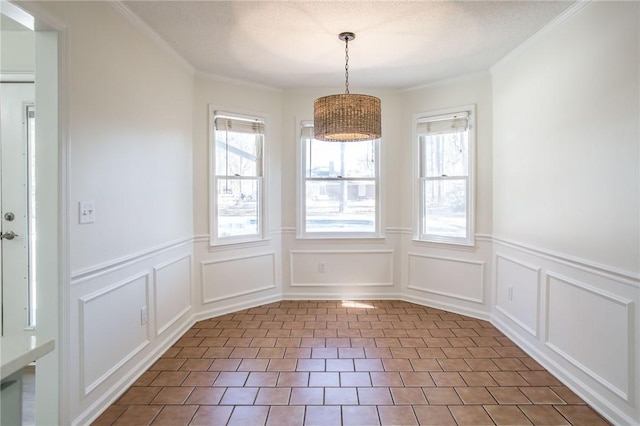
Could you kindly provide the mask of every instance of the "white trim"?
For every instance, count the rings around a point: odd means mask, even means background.
[[[69,43],[69,29],[57,26],[58,42],[58,111],[59,183],[59,251],[59,274],[58,329],[60,343],[58,344],[59,384],[58,418],[62,424],[68,424],[71,416],[70,405],[71,386],[68,380],[63,380],[71,370],[70,360],[71,336],[71,302],[71,247],[70,226],[71,214],[69,210],[69,180],[70,149],[69,134]],[[40,22],[40,15],[35,16]]]
[[[635,339],[633,323],[633,301],[628,299],[622,298],[605,291],[596,288],[568,277],[548,271],[546,274],[546,282],[545,282],[547,297],[549,300],[550,288],[550,279],[555,279],[582,290],[610,301],[623,307],[626,312],[627,324],[631,326],[627,334],[626,338],[628,346],[626,370],[629,372],[634,371],[633,365],[634,357]],[[545,313],[545,345],[587,375],[590,376],[599,383],[625,401],[631,404],[630,394],[634,394],[634,382],[633,377],[629,377],[629,382],[628,389],[625,391],[608,382],[608,381],[576,359],[559,348],[549,340],[550,314],[549,303],[547,303]]]
[[[431,299],[421,297],[416,295],[402,294],[399,300],[407,301],[407,302],[419,304],[423,306],[431,307],[444,310],[450,312],[468,316],[474,318],[486,321],[490,321],[491,319],[490,313],[483,311],[457,305],[453,305],[448,303]]]
[[[493,242],[493,238],[492,235],[488,234],[477,234],[475,235],[476,241],[487,242],[491,243]]]
[[[85,332],[85,307],[88,303],[116,290],[135,282],[140,279],[144,278],[145,300],[147,307],[149,304],[149,279],[150,275],[147,271],[129,277],[124,280],[78,299],[79,305],[79,319],[80,349],[79,359],[81,367],[79,373],[83,398],[87,396],[130,360],[150,344],[149,329],[149,321],[145,328],[145,334],[146,340],[142,342],[135,348],[93,382],[87,385],[85,375],[85,349],[83,336]]]
[[[209,226],[210,230],[209,239],[209,244],[211,248],[229,245],[236,248],[243,244],[258,244],[266,239],[269,205],[269,163],[271,134],[270,115],[267,113],[229,108],[214,104],[208,104],[207,132],[208,136],[208,166]],[[261,148],[262,154],[261,160],[260,175],[251,177],[257,180],[258,194],[256,219],[257,223],[257,234],[243,235],[227,237],[218,237],[217,232],[218,217],[216,208],[217,198],[217,186],[218,176],[215,172],[216,164],[216,148],[215,119],[217,111],[225,114],[251,120],[260,120],[264,125],[264,129]]]
[[[156,246],[152,248],[128,255],[88,268],[71,273],[71,286],[75,286],[105,275],[125,267],[165,252],[167,252],[193,242],[193,238],[189,237]]]
[[[151,27],[141,19],[127,6],[121,0],[108,0],[108,3],[116,10],[136,28],[150,39],[153,43],[171,56],[182,66],[188,71],[193,74],[197,73],[195,67],[188,62],[185,58],[168,43]]]
[[[286,235],[296,235],[296,228],[294,227],[282,227],[282,228],[275,230],[274,230],[271,232],[275,234]]]
[[[485,303],[480,299],[459,295],[452,293],[444,292],[408,285],[407,288],[411,290],[438,295],[450,298],[481,304]]]
[[[195,73],[195,76],[206,79],[211,80],[218,83],[238,85],[253,88],[271,91],[278,93],[283,93],[283,89],[278,87],[265,85],[246,80],[237,79],[229,77],[212,74],[197,70]]]
[[[527,263],[515,258],[497,252],[495,255],[493,271],[495,278],[493,307],[516,324],[533,336],[537,338],[539,333],[540,292],[541,284],[541,274],[542,268],[536,265]],[[498,266],[500,257],[501,258],[514,264],[519,265],[536,273],[536,308],[535,306],[536,318],[535,329],[532,329],[499,305],[498,300],[498,289],[499,285],[498,280]]]
[[[378,250],[374,249],[354,250],[338,250],[325,249],[321,250],[289,250],[290,254],[363,254],[393,254],[395,250],[391,249],[384,249]]]
[[[262,287],[250,290],[235,293],[210,299],[204,299],[204,296],[202,301],[203,305],[229,299],[256,293],[277,288],[275,284],[271,285]]]
[[[587,272],[631,286],[640,288],[640,273],[628,271],[605,265],[577,257],[570,256],[565,254],[506,239],[493,236],[493,242],[509,247],[562,264],[571,267]]]
[[[232,304],[226,304],[220,307],[212,307],[197,313],[194,317],[196,322],[199,321],[215,318],[219,316],[258,306],[283,300],[281,295],[271,295],[260,298],[257,298],[250,301],[239,302]]]
[[[369,282],[371,283],[338,282],[324,283],[326,282],[319,283],[291,282],[289,285],[290,287],[307,288],[344,287],[393,287],[394,283],[392,281],[388,282]]]
[[[409,257],[417,257],[434,259],[460,263],[464,263],[476,265],[481,267],[480,276],[480,293],[482,294],[482,298],[478,299],[476,298],[459,295],[453,293],[443,292],[426,288],[416,287],[410,284],[406,285],[408,289],[452,298],[480,304],[485,304],[484,297],[485,292],[484,277],[484,268],[486,262],[448,257],[430,255],[408,252],[407,257],[408,263],[407,267],[408,269],[407,273],[410,280],[411,276]]]
[[[478,247],[475,243],[474,245],[458,244],[450,242],[439,242],[431,240],[422,240],[414,238],[412,233],[412,238],[411,242],[414,246],[419,247],[439,249],[451,251],[468,252],[474,253],[478,251]]]
[[[26,71],[24,72],[9,72],[5,71],[0,73],[0,82],[5,83],[28,83],[35,82],[35,77],[33,72]],[[4,4],[6,1],[3,0],[1,3]]]
[[[359,292],[356,294],[350,294],[348,293],[344,294],[326,293],[284,292],[282,296],[281,300],[402,300],[400,293],[365,293]]]
[[[154,310],[158,308],[158,293],[157,289],[158,281],[158,272],[171,265],[178,263],[184,259],[188,259],[188,274],[189,296],[189,301],[192,301],[192,267],[192,254],[190,253],[183,256],[164,262],[153,267]],[[158,328],[158,317],[157,312],[154,314],[155,336],[158,337],[174,324],[187,313],[193,309],[192,303],[188,303],[190,304],[184,308],[173,318],[168,321],[160,328]]]
[[[208,252],[213,253],[222,252],[230,250],[246,249],[251,248],[270,246],[272,240],[267,238],[258,240],[250,240],[239,242],[241,241],[233,242],[227,242],[223,244],[215,245],[211,245],[209,236],[207,236],[206,241],[208,244]]]
[[[290,282],[289,287],[337,287],[341,286],[356,287],[394,287],[393,279],[394,273],[393,263],[394,250],[390,249],[386,250],[332,250],[325,249],[323,250],[289,250]],[[293,281],[294,271],[294,255],[297,254],[339,254],[343,255],[362,254],[385,254],[390,256],[390,269],[389,274],[391,278],[391,281],[378,283],[355,283],[345,282],[323,283],[297,283]]]
[[[195,243],[208,243],[209,241],[209,234],[201,234],[193,237],[194,244]]]
[[[464,247],[475,247],[475,221],[476,187],[477,183],[476,170],[477,133],[476,104],[470,104],[461,106],[416,113],[412,114],[412,126],[411,131],[412,139],[412,154],[413,158],[412,167],[412,200],[413,234],[416,241],[438,244],[456,245]],[[420,145],[420,139],[417,129],[417,123],[430,117],[437,117],[464,112],[468,114],[468,173],[466,177],[467,186],[466,209],[467,216],[466,221],[467,238],[436,236],[429,236],[422,228],[422,218],[424,213],[422,210],[423,200],[422,182],[424,178],[421,171],[421,165],[422,151]]]
[[[482,78],[490,78],[490,73],[486,70],[453,77],[437,80],[430,83],[422,84],[405,88],[398,91],[403,92],[410,92],[432,88],[450,84],[463,83],[461,82],[476,80]]]
[[[617,407],[602,398],[602,395],[589,386],[529,341],[521,336],[521,334],[515,331],[500,318],[492,315],[490,322],[500,331],[517,345],[521,349],[549,372],[556,377],[579,397],[594,408],[596,411],[614,424],[627,425],[637,424],[636,421]]]
[[[303,144],[303,129],[313,127],[313,121],[296,118],[296,183],[296,232],[298,240],[320,240],[324,239],[337,240],[356,240],[361,239],[372,240],[384,238],[384,211],[383,207],[385,198],[384,185],[385,180],[383,162],[385,146],[382,142],[382,138],[365,141],[374,143],[374,162],[375,172],[373,177],[357,178],[363,181],[373,181],[375,185],[375,195],[374,230],[370,232],[325,232],[319,231],[311,232],[306,230],[306,181],[348,182],[349,178],[326,177],[320,178],[306,178],[306,142]]]
[[[201,302],[203,305],[229,299],[256,293],[277,288],[276,281],[276,270],[275,266],[276,254],[274,251],[269,253],[260,253],[248,255],[211,260],[201,261],[200,264],[200,282],[201,286],[200,291]],[[205,296],[205,288],[204,284],[205,266],[222,263],[231,262],[260,257],[270,257],[272,262],[272,275],[271,280],[272,284],[258,288],[230,294],[214,298],[207,299]]]
[[[517,325],[530,334],[534,337],[538,338],[538,322],[536,317],[536,330],[532,329],[525,324],[517,318],[509,313],[502,307],[496,304],[495,309],[515,324]]]
[[[515,58],[519,56],[531,46],[539,41],[539,40],[563,25],[579,13],[586,7],[591,4],[595,0],[579,0],[568,7],[568,8],[538,31],[512,50],[498,61],[493,66],[489,68],[489,72],[493,74],[498,71]]]
[[[18,7],[14,5],[8,1],[2,0],[0,3],[0,13],[8,17],[28,29],[33,31],[35,27],[35,18]]]
[[[101,395],[86,409],[75,418],[73,422],[65,423],[75,426],[90,424],[98,418],[106,408],[110,406],[117,401],[124,392],[140,377],[176,342],[195,324],[193,315],[182,325],[169,335],[161,342],[147,355],[107,390]]]
[[[395,235],[393,234],[402,235],[412,235],[412,232],[411,228],[397,227],[388,227],[386,228],[385,229],[385,234],[390,235]]]

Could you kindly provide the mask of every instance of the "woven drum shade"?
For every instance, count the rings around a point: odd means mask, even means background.
[[[326,141],[351,142],[377,139],[381,137],[381,106],[380,99],[373,96],[347,93],[326,96],[316,99],[314,103],[314,127],[315,139]]]

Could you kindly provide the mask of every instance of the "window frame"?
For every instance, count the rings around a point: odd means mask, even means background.
[[[315,177],[309,179],[306,175],[306,150],[305,129],[313,128],[313,120],[297,120],[297,144],[298,148],[297,175],[297,239],[322,239],[351,240],[364,239],[368,240],[384,238],[382,230],[382,200],[381,151],[382,147],[381,139],[373,139],[374,149],[375,176],[371,178],[356,178],[352,179],[336,177],[319,178]],[[375,181],[375,229],[371,232],[319,232],[307,231],[306,222],[306,185],[307,181],[349,182],[358,180]],[[343,143],[352,144],[361,142],[328,142],[326,143],[338,144]]]
[[[213,105],[209,105],[209,121],[208,125],[209,133],[209,220],[210,227],[209,236],[209,247],[259,242],[267,239],[265,225],[267,221],[266,215],[267,209],[267,199],[266,192],[268,171],[267,166],[267,148],[269,137],[268,114],[244,111],[239,111]],[[215,118],[221,116],[238,120],[257,121],[262,122],[264,127],[261,149],[262,153],[259,168],[262,172],[254,176],[216,175],[216,137]],[[218,181],[227,178],[242,180],[255,180],[257,184],[257,199],[256,211],[257,230],[256,234],[230,236],[226,237],[218,235]]]
[[[475,189],[476,185],[475,170],[476,146],[476,108],[474,104],[457,107],[437,110],[420,113],[413,115],[413,152],[414,162],[413,166],[414,172],[414,198],[414,241],[442,244],[448,244],[460,246],[475,246]],[[424,219],[426,215],[424,208],[424,187],[426,181],[448,181],[464,178],[464,176],[454,176],[431,177],[423,176],[422,159],[424,154],[418,130],[418,124],[431,118],[453,116],[457,114],[468,114],[468,144],[467,163],[468,171],[466,177],[466,237],[453,237],[431,234],[427,233],[424,226]]]

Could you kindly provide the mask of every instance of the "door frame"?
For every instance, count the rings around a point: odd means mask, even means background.
[[[38,323],[35,336],[55,339],[55,351],[37,361],[36,376],[36,424],[70,424],[70,404],[71,386],[66,379],[70,370],[69,360],[70,336],[70,262],[68,165],[69,161],[68,124],[68,71],[69,27],[36,2],[11,0],[3,2],[3,13],[6,7],[15,8],[33,17],[36,43],[36,63],[42,65],[35,70],[36,90],[36,104],[38,112],[36,148],[52,159],[43,169],[35,166],[40,175],[35,178],[41,197],[37,196],[38,210],[47,213],[47,223],[38,222],[38,234],[42,242],[36,249],[39,259],[52,258],[49,262],[41,261],[38,265],[38,275],[43,279],[38,286]],[[48,300],[52,303],[42,304],[40,300]]]
[[[20,136],[15,142],[4,141],[1,149],[3,161],[1,181],[6,192],[0,191],[0,206],[3,214],[10,212],[15,213],[15,218],[9,221],[2,217],[2,232],[15,231],[18,235],[15,241],[8,242],[2,241],[0,245],[2,285],[0,300],[2,304],[2,336],[33,336],[35,329],[32,320],[32,297],[31,254],[36,245],[31,246],[31,233],[32,207],[30,204],[32,155],[28,113],[28,108],[35,105],[35,85],[33,73],[1,73],[0,78],[2,86],[9,94],[8,100],[14,112],[10,116],[16,118],[11,120],[11,128],[15,131],[14,136]],[[14,281],[21,276],[25,277],[18,281]],[[23,185],[23,189],[18,189],[18,185]],[[19,170],[10,170],[16,166]],[[19,254],[21,260],[15,258]],[[18,176],[18,182],[13,181]],[[18,264],[18,269],[12,269]],[[12,162],[20,163],[15,166]],[[6,185],[3,178],[7,178]],[[9,170],[4,170],[9,165]],[[22,249],[17,245],[23,245]],[[6,264],[7,254],[9,258]],[[20,253],[14,252],[19,249]]]

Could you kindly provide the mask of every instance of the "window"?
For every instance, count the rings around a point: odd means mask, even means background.
[[[263,155],[265,132],[265,122],[263,118],[238,115],[214,110],[213,117],[212,155],[212,206],[211,211],[212,218],[211,236],[214,245],[257,240],[263,238]]]
[[[356,142],[329,142],[313,139],[313,123],[303,121],[301,132],[301,174],[299,232],[300,237],[341,238],[376,237],[380,235],[379,204],[379,171],[378,160],[379,140]]]
[[[474,245],[473,228],[473,174],[472,170],[473,160],[473,129],[474,107],[469,107],[453,112],[438,113],[416,117],[416,129],[419,157],[418,197],[419,201],[418,228],[418,239],[422,240],[467,245]]]

